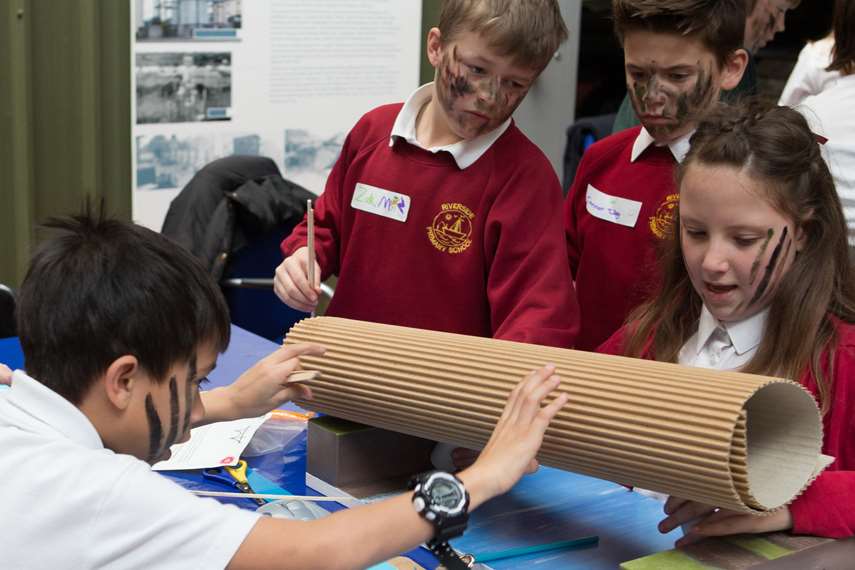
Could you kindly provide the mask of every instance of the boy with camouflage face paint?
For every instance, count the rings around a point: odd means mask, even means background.
[[[721,101],[734,103],[743,98],[757,94],[757,78],[754,54],[785,28],[785,16],[787,11],[795,8],[800,4],[800,0],[746,0],[746,15],[743,47],[748,53],[748,60],[741,80],[733,89],[721,91]],[[611,132],[615,133],[640,124],[628,92],[616,115]]]
[[[632,106],[643,124],[601,140],[586,151],[565,202],[564,217],[569,259],[579,298],[582,324],[577,348],[593,350],[621,326],[633,309],[649,294],[656,279],[653,261],[657,242],[668,235],[679,197],[673,181],[674,166],[685,156],[693,130],[703,113],[718,101],[721,89],[732,89],[740,82],[748,55],[742,48],[746,6],[742,0],[613,0],[616,33],[624,48],[626,77]]]
[[[276,271],[275,292],[287,305],[308,312],[316,307],[320,280],[338,274],[337,288],[326,314],[376,322],[570,348],[578,330],[578,309],[567,263],[560,213],[561,189],[554,171],[543,153],[519,130],[510,117],[568,34],[556,0],[445,0],[438,27],[429,30],[426,49],[436,80],[419,88],[403,103],[382,106],[367,113],[351,131],[315,208],[315,283],[308,282],[307,224],[302,222],[280,246],[286,258]]]

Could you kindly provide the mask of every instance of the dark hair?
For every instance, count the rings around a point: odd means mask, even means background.
[[[809,368],[816,379],[823,410],[829,408],[827,398],[834,373],[832,367],[836,339],[833,317],[849,323],[855,322],[855,275],[849,262],[846,224],[834,183],[814,135],[801,114],[787,107],[774,107],[752,102],[735,108],[721,104],[703,119],[691,140],[691,149],[678,169],[678,183],[695,163],[731,166],[764,183],[765,199],[805,233],[804,246],[781,281],[771,303],[765,333],[756,353],[743,371],[797,379]],[[676,214],[673,234],[666,242],[661,262],[662,282],[659,295],[637,309],[631,318],[625,352],[629,356],[641,356],[650,349],[658,360],[676,362],[680,349],[696,330],[703,303],[690,282],[682,257],[679,214]],[[820,362],[825,349],[830,351],[828,363]]]
[[[164,381],[170,368],[180,362],[189,362],[201,345],[211,342],[219,353],[226,349],[230,336],[228,310],[220,290],[196,258],[169,239],[141,226],[105,217],[102,206],[95,216],[87,206],[88,213],[64,219],[52,219],[43,226],[55,234],[40,245],[32,258],[18,297],[17,324],[27,372],[42,383],[75,404],[80,403],[91,385],[117,357],[128,354],[136,356],[142,368],[157,381]]]
[[[745,0],[613,0],[614,30],[622,45],[626,34],[636,29],[658,33],[677,34],[688,37],[695,37],[709,50],[714,53],[720,66],[724,65],[730,55],[743,46],[746,15]]]
[[[441,37],[444,44],[454,40],[460,32],[471,31],[481,34],[491,46],[504,55],[510,55],[516,64],[540,70],[546,67],[553,55],[569,35],[556,0],[443,0],[439,22]]]
[[[855,73],[855,0],[836,0],[833,21],[834,42],[831,64],[827,67],[827,71],[839,71],[843,75],[849,75]]]

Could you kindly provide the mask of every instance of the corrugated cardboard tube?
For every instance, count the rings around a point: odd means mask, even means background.
[[[799,494],[828,461],[821,452],[822,431],[820,413],[812,396],[795,382],[762,376],[702,369],[628,358],[329,317],[315,317],[298,322],[287,335],[285,343],[312,342],[327,346],[324,357],[301,356],[302,367],[322,372],[309,382],[315,398],[298,404],[312,410],[390,430],[477,449],[486,443],[510,392],[523,376],[546,363],[554,363],[570,400],[551,423],[537,459],[546,465],[743,512],[764,513],[786,504]]]

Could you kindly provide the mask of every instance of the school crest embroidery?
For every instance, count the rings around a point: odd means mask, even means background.
[[[440,212],[436,214],[431,224],[427,229],[428,238],[433,246],[443,253],[456,254],[465,251],[471,244],[472,222],[476,215],[462,203],[442,203]]]
[[[656,213],[649,220],[650,229],[653,234],[660,239],[664,239],[671,233],[674,222],[674,218],[679,202],[679,194],[672,194],[667,196],[657,209]]]

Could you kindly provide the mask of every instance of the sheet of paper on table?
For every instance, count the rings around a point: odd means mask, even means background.
[[[184,443],[174,445],[170,448],[172,453],[171,458],[157,463],[152,467],[154,471],[201,469],[212,467],[237,465],[241,455],[258,429],[271,415],[267,414],[263,416],[211,424],[192,429],[190,440]]]

